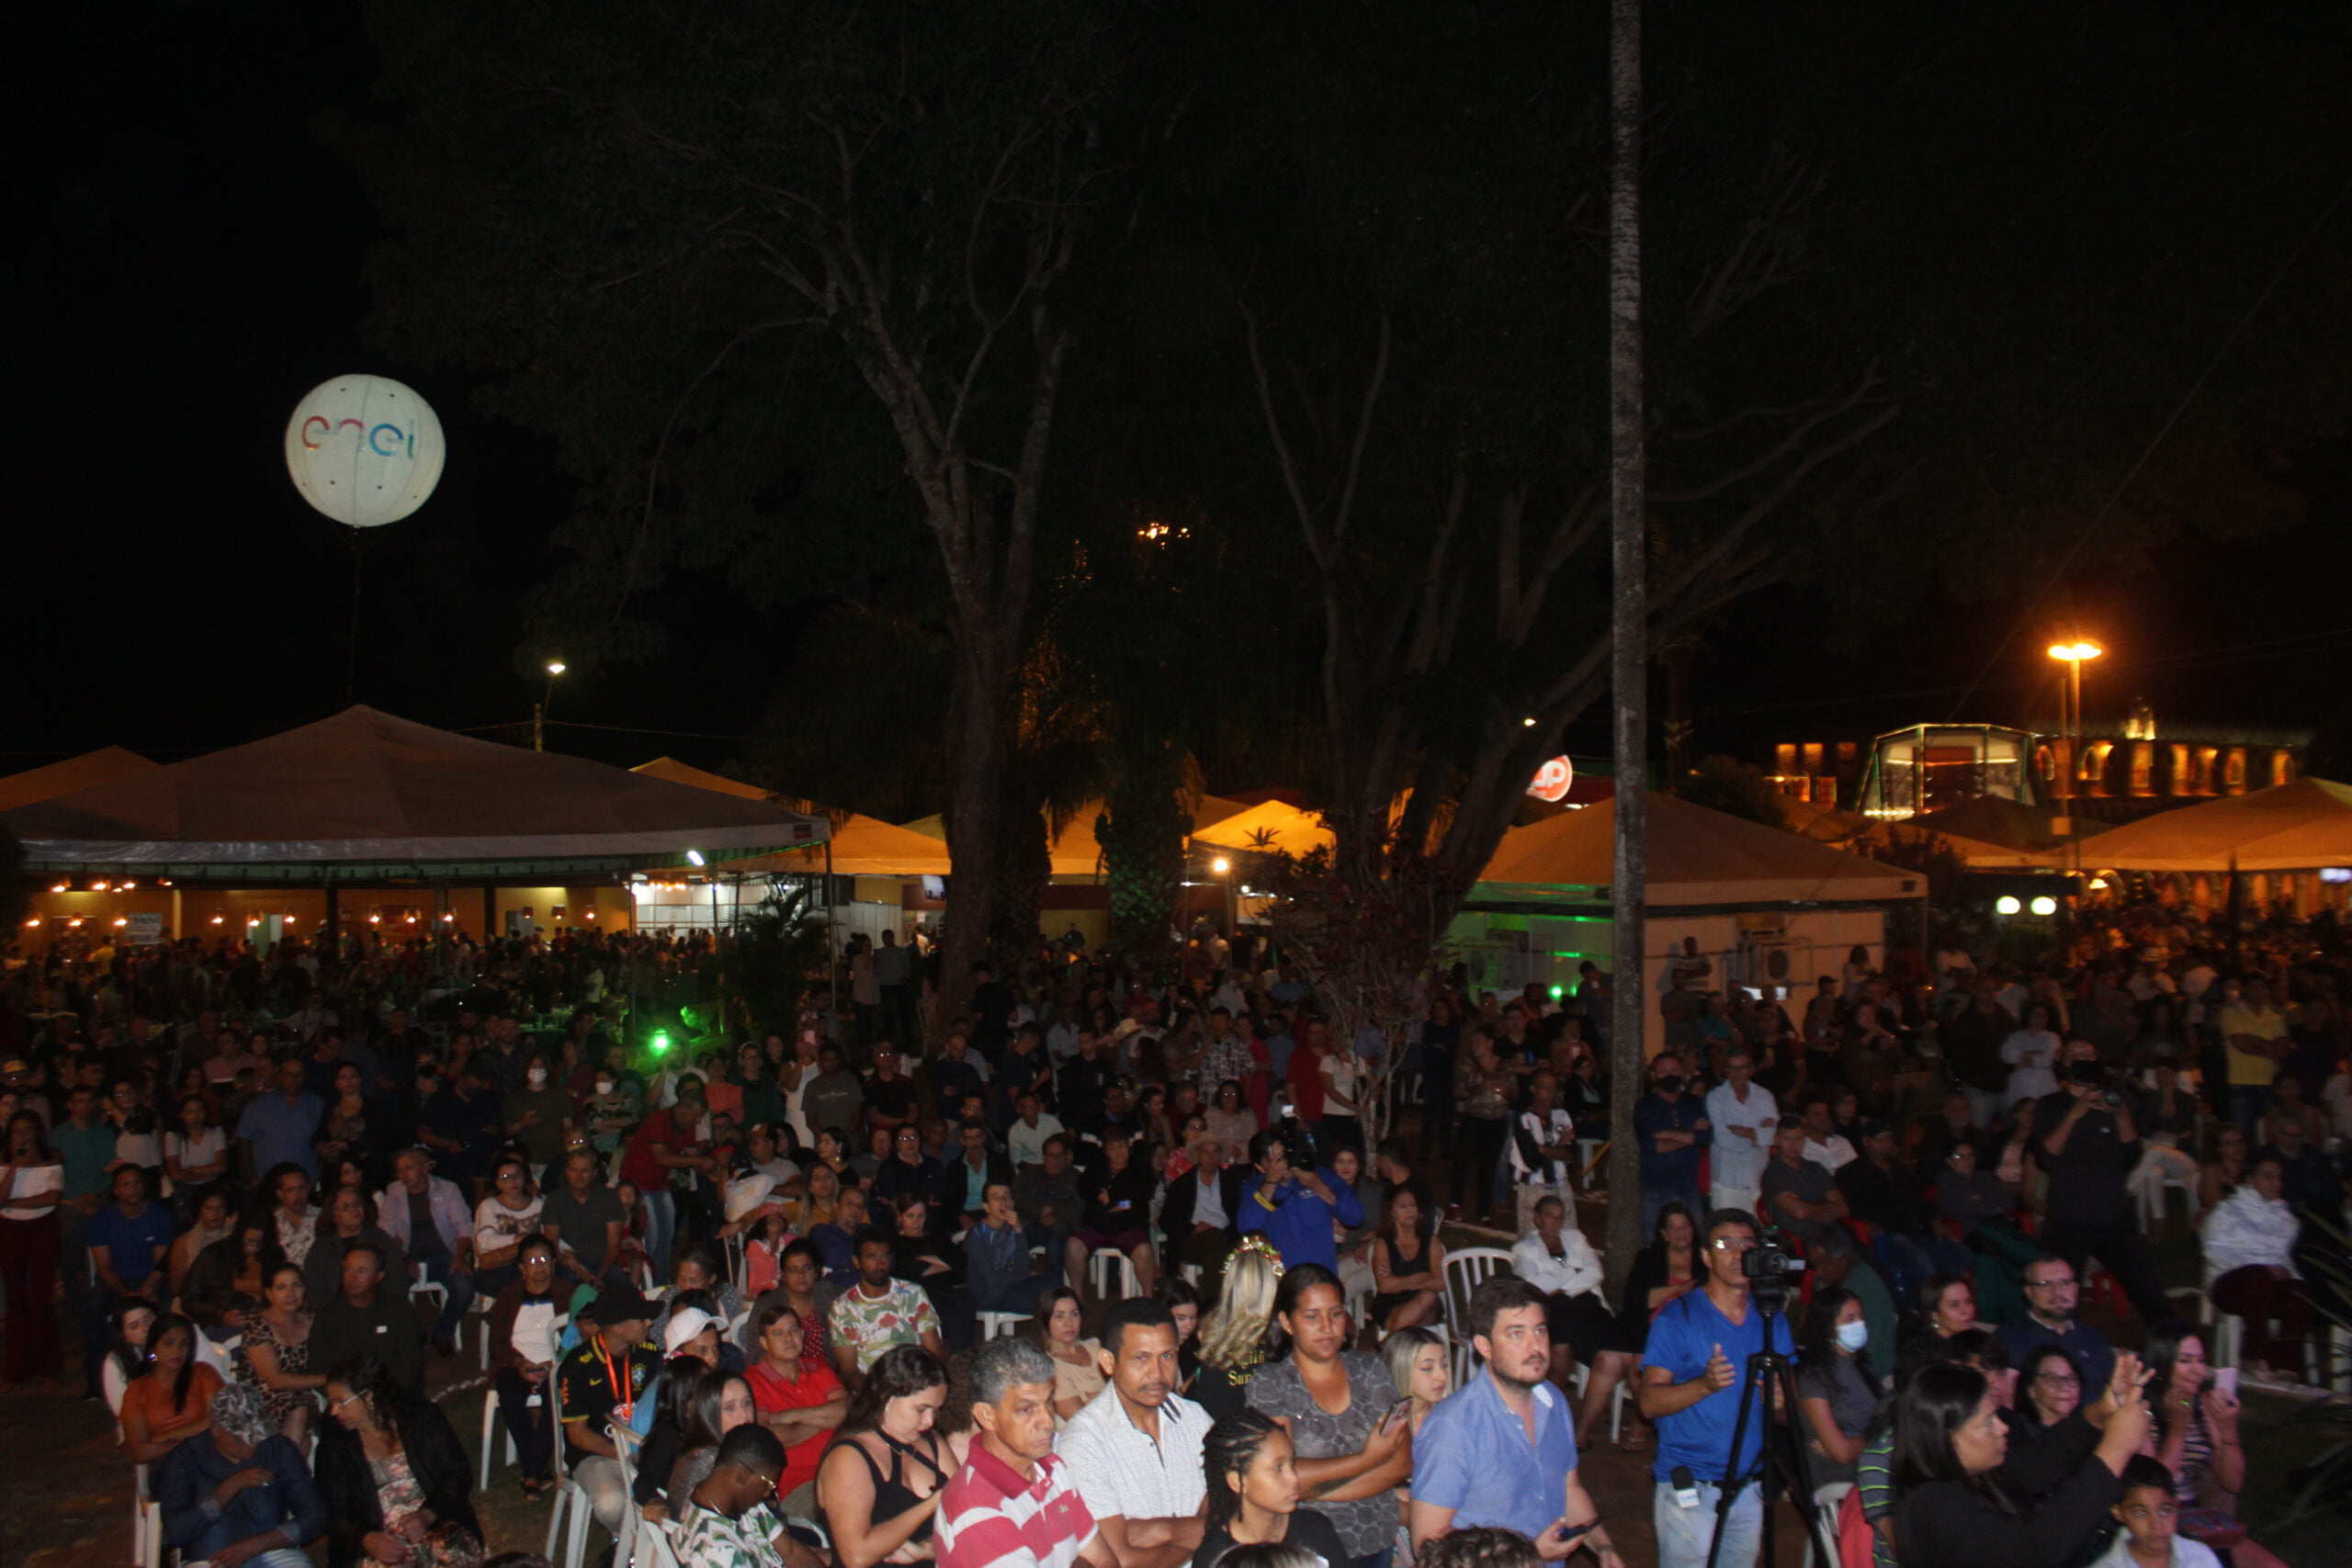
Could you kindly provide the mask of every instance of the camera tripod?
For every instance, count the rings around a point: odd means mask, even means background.
[[[1773,1324],[1786,1302],[1770,1303],[1762,1293],[1751,1294],[1751,1303],[1761,1315],[1764,1348],[1747,1357],[1725,1472],[1716,1506],[1717,1517],[1706,1568],[1715,1568],[1729,1515],[1745,1481],[1752,1481],[1758,1490],[1760,1507],[1758,1564],[1773,1564],[1775,1485],[1794,1482],[1789,1492],[1812,1539],[1822,1540],[1805,1449],[1800,1428],[1793,1361],[1774,1350]],[[1793,1474],[1784,1474],[1769,1414],[1757,1411],[1757,1390],[1768,1382],[1778,1390],[1790,1418]],[[1736,1473],[1752,1413],[1756,1416],[1761,1436],[1758,1466],[1751,1478]],[[1835,1562],[1835,1540],[1824,1542]]]

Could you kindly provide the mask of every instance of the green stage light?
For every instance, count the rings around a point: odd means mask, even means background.
[[[1564,985],[1555,983],[1550,988],[1550,998],[1555,1001],[1562,999],[1566,994],[1566,988]]]
[[[667,1031],[656,1031],[650,1038],[650,1048],[653,1053],[658,1054],[666,1052],[671,1043]]]

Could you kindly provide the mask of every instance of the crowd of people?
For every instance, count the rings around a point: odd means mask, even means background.
[[[688,1568],[889,1563],[1124,1568],[1622,1561],[1577,1466],[1602,1425],[1649,1462],[1658,1562],[1756,1562],[1767,1433],[1783,1429],[1818,1530],[1885,1564],[2192,1562],[2210,1546],[2245,1568],[2274,1562],[2232,1513],[2245,1479],[2237,1383],[2324,1381],[2346,1189],[2346,966],[2333,931],[2265,931],[2233,966],[2197,932],[2143,916],[2028,968],[1947,951],[1852,958],[1798,996],[1726,984],[1692,943],[1668,966],[1654,1001],[1665,1039],[1633,1111],[1644,1247],[1616,1293],[1577,1220],[1610,1133],[1610,974],[1498,996],[1444,973],[1405,1038],[1337,1034],[1306,978],[1242,934],[1194,942],[1182,969],[1145,974],[1058,943],[1004,978],[980,969],[963,1016],[939,1017],[935,954],[888,933],[791,1020],[751,1020],[717,984],[718,942],[605,934],[310,945],[59,949],[13,963],[0,994],[0,1387],[77,1375],[106,1402],[184,1561],[284,1568],[323,1536],[331,1567],[469,1568],[486,1555],[470,1462],[427,1382],[468,1331],[485,1336],[496,1409],[527,1500],[567,1487],[614,1539],[653,1528]],[[2199,1235],[2208,1314],[2176,1304],[2146,1241],[2177,1191]],[[1502,1226],[1510,1262],[1471,1290],[1448,1280],[1445,1226]],[[2076,1309],[2108,1278],[2139,1323],[2138,1350],[2112,1346]],[[1754,1284],[1758,1249],[1808,1264],[1788,1303]],[[1794,1359],[1795,1409],[1776,1409],[1764,1352]],[[2236,1366],[2185,1316],[2237,1325]],[[1414,1111],[1368,1140],[1381,1094]]]

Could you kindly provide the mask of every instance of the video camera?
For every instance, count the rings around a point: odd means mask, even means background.
[[[1805,1269],[1806,1263],[1787,1251],[1777,1230],[1760,1235],[1755,1247],[1741,1256],[1742,1275],[1749,1284],[1751,1299],[1765,1312],[1784,1316],[1787,1301],[1796,1283],[1796,1277]]]
[[[2070,1081],[2090,1087],[2098,1091],[2097,1097],[2102,1106],[2111,1111],[2121,1107],[2126,1101],[2125,1088],[2128,1080],[2123,1069],[2112,1066],[2096,1059],[2075,1061],[2067,1065],[2067,1076]]]

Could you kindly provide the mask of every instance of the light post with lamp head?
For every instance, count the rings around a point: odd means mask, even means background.
[[[2083,663],[2104,654],[2103,648],[2079,637],[2072,641],[2052,645],[2047,655],[2064,663],[2067,671],[2061,689],[2061,736],[2063,744],[2062,793],[2066,804],[2065,837],[2069,840],[2074,872],[2080,875],[2080,831],[2076,818],[2082,730],[2081,686]]]
[[[544,667],[548,678],[541,700],[535,705],[532,728],[534,751],[544,751],[544,723],[546,711],[551,701],[552,690],[556,678],[564,673],[567,668],[565,662],[560,660],[551,660]]]

